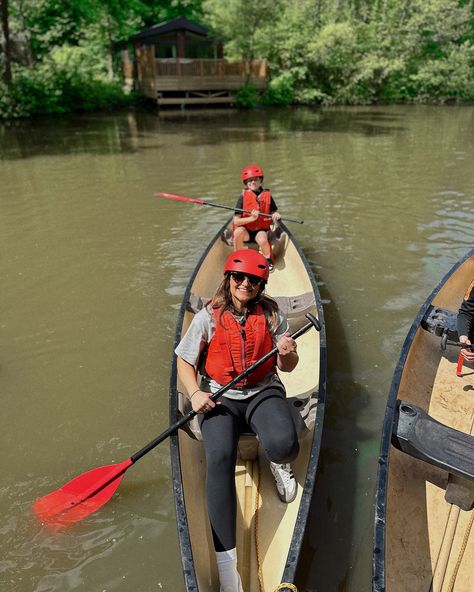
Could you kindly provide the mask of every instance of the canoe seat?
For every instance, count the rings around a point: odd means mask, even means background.
[[[314,292],[307,292],[302,294],[290,297],[282,296],[273,296],[272,298],[277,302],[280,309],[287,318],[290,319],[297,317],[304,317],[305,314],[309,312],[314,312],[315,308],[315,297]],[[186,307],[189,312],[198,313],[210,300],[210,298],[191,293]]]
[[[212,298],[201,296],[196,295],[198,294],[190,293],[189,299],[186,306],[187,311],[191,312],[195,314],[207,305]]]
[[[429,332],[441,337],[441,349],[445,351],[448,339],[457,342],[459,338],[457,330],[457,312],[438,307],[434,307],[430,305],[421,323],[422,327]],[[456,373],[458,377],[462,377],[462,370],[464,359],[461,353],[459,354],[457,364]]]
[[[269,234],[269,238],[271,242],[272,247],[278,251],[283,238],[287,236],[281,225],[273,223]],[[224,231],[221,236],[222,241],[226,243],[229,246],[233,247],[232,225],[228,225]],[[258,249],[257,243],[250,241],[246,241],[246,245],[250,248]]]
[[[307,292],[299,295],[290,297],[278,296],[272,298],[277,302],[280,309],[288,319],[303,316],[307,313],[312,312],[314,315],[315,305],[315,297],[314,292]]]
[[[448,339],[454,341],[458,341],[457,324],[457,312],[430,305],[424,317],[421,322],[421,326],[427,331],[441,337],[441,347],[444,351]]]
[[[431,464],[462,478],[474,481],[474,436],[457,430],[439,422],[427,414],[422,408],[404,401],[398,401],[391,439],[393,445],[403,452],[423,461]]]

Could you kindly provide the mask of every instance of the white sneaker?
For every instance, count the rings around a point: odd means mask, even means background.
[[[278,495],[282,502],[289,503],[295,499],[297,491],[297,482],[294,476],[290,463],[280,464],[270,462],[270,469],[275,479]]]

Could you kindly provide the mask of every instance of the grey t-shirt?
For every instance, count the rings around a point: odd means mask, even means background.
[[[215,332],[215,322],[213,312],[207,307],[205,307],[195,315],[186,333],[178,345],[175,350],[176,355],[180,357],[190,364],[197,368],[201,354],[207,345],[211,340]],[[241,399],[250,397],[270,386],[277,386],[282,388],[282,384],[277,374],[270,374],[263,381],[246,389],[230,389],[223,395],[232,399]],[[276,344],[279,340],[289,329],[289,325],[285,316],[279,310],[278,315],[279,322],[276,329],[272,334],[273,343]],[[201,383],[202,390],[214,393],[222,386],[208,376],[203,376]]]

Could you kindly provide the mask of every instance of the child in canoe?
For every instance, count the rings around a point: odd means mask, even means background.
[[[269,240],[269,232],[271,223],[280,221],[280,215],[269,189],[263,189],[264,174],[261,167],[257,165],[248,165],[242,170],[241,177],[245,187],[237,201],[236,208],[248,210],[252,213],[236,212],[233,219],[233,236],[235,251],[244,248],[244,242],[256,242],[267,261],[271,272],[273,266],[271,255],[271,246]],[[271,215],[271,217],[258,215],[262,213]]]

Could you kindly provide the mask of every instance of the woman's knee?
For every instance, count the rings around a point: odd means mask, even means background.
[[[299,450],[299,442],[296,433],[292,434],[287,434],[283,435],[274,433],[265,443],[265,450],[269,460],[276,463],[284,463],[293,461],[297,457]]]
[[[235,467],[237,452],[233,449],[227,449],[220,447],[212,447],[210,448],[206,447],[206,463],[208,472],[216,472],[233,471]]]

